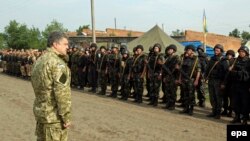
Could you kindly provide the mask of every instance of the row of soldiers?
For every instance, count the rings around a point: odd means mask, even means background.
[[[214,56],[208,59],[204,51],[203,45],[196,48],[192,45],[186,46],[182,55],[177,55],[177,47],[174,45],[167,46],[163,54],[161,45],[157,43],[152,47],[150,47],[148,54],[144,53],[144,48],[141,44],[133,48],[133,53],[130,53],[124,45],[120,47],[115,43],[109,51],[105,46],[101,46],[98,50],[97,44],[92,43],[89,48],[78,50],[75,48],[68,49],[68,57],[64,58],[67,60],[72,73],[72,86],[78,86],[81,90],[88,85],[91,87],[90,92],[96,93],[99,86],[101,90],[97,93],[101,95],[106,95],[108,83],[111,85],[111,91],[110,97],[116,98],[119,90],[121,94],[120,100],[127,100],[131,95],[136,103],[143,103],[144,84],[146,85],[147,95],[150,101],[149,105],[158,106],[160,87],[163,93],[162,101],[165,105],[165,109],[174,110],[177,102],[180,102],[183,108],[182,113],[193,115],[193,109],[196,104],[195,99],[195,90],[197,93],[199,107],[205,107],[205,95],[204,86],[208,83],[209,98],[212,108],[212,112],[208,116],[216,119],[220,119],[222,115],[232,116],[232,110],[236,114],[231,123],[241,123],[246,124],[249,118],[250,96],[250,70],[249,49],[245,46],[240,47],[238,51],[239,55],[236,59],[234,50],[229,50],[225,53],[222,45],[218,44],[214,47]],[[3,64],[4,72],[14,74],[18,74],[13,69],[19,67],[13,67],[16,65],[21,67],[17,71],[22,72],[22,66],[31,65],[43,53],[11,51],[1,53]],[[177,88],[180,87],[180,99],[177,101]],[[28,63],[30,58],[32,63]],[[119,86],[122,89],[118,90]],[[27,71],[26,76],[29,74]],[[26,68],[24,70],[30,70]]]
[[[185,53],[179,56],[176,52],[178,48],[174,45],[167,46],[164,53],[161,53],[162,46],[157,43],[149,49],[149,54],[143,53],[144,49],[142,45],[135,46],[132,55],[124,46],[119,48],[117,45],[112,46],[112,50],[107,50],[105,46],[102,46],[98,49],[96,44],[91,44],[90,48],[85,50],[69,52],[70,64],[72,75],[72,83],[75,85],[79,84],[82,89],[88,80],[91,88],[90,92],[96,93],[98,85],[101,89],[98,94],[106,95],[108,81],[111,86],[111,92],[110,97],[116,98],[120,87],[121,97],[122,100],[128,100],[133,88],[133,97],[137,103],[142,103],[143,99],[144,85],[146,85],[147,95],[150,101],[149,105],[157,106],[159,98],[160,88],[162,88],[163,95],[162,100],[167,110],[174,110],[177,102],[180,102],[183,109],[182,113],[192,115],[195,104],[195,90],[197,93],[199,107],[205,107],[205,84],[208,83],[209,98],[212,106],[212,113],[207,116],[220,119],[222,115],[232,116],[232,110],[236,115],[232,123],[239,122],[243,119],[243,123],[246,125],[249,113],[249,78],[250,72],[249,49],[243,46],[238,49],[239,55],[236,59],[234,50],[229,50],[225,53],[222,45],[218,44],[214,48],[215,55],[209,59],[204,52],[203,46],[200,46],[196,49],[192,44],[185,47]],[[177,101],[177,88],[180,87],[180,92],[181,98]],[[243,118],[239,118],[242,114]],[[241,95],[236,95],[241,92]]]
[[[35,63],[36,59],[43,53],[36,50],[16,50],[10,49],[8,50],[4,50],[0,51],[0,53],[2,64],[3,72],[8,74],[24,78],[25,79],[29,79],[31,75],[32,65]]]

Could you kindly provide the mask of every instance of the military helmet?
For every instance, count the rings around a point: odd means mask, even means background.
[[[105,49],[106,51],[106,47],[105,46],[101,46],[100,49],[101,51],[101,49]]]
[[[241,50],[245,51],[248,56],[249,54],[249,48],[246,46],[241,46],[238,50],[238,52]]]
[[[91,43],[90,47],[92,48],[93,47],[97,48],[97,44],[95,43]]]
[[[195,46],[191,44],[189,46],[188,44],[185,48],[185,52],[186,51],[189,49],[190,49],[195,52]]]
[[[233,55],[231,56],[235,57],[235,52],[232,50],[228,50],[226,53],[226,57],[228,55]]]
[[[133,50],[134,54],[136,52],[137,48],[138,47],[134,47]]]
[[[142,45],[137,45],[136,47],[136,51],[137,49],[141,49],[143,52],[144,49]]]
[[[221,44],[217,44],[214,46],[214,50],[217,48],[221,50],[221,52],[224,52],[224,48]]]
[[[203,51],[201,52],[204,52],[204,46],[203,45],[199,45],[197,48],[197,52],[199,49]]]
[[[153,47],[151,45],[149,48],[149,52],[153,52]]]
[[[119,49],[119,48],[118,44],[113,44],[111,48],[115,48]]]
[[[159,52],[161,52],[161,45],[159,43],[155,43],[157,44],[154,44],[153,49],[153,51],[155,47],[158,47],[159,48]]]
[[[122,53],[122,55],[125,54],[129,54],[129,51],[128,50],[124,50]]]
[[[120,49],[127,49],[127,46],[126,45],[122,45],[121,44]]]
[[[166,47],[165,51],[166,53],[169,49],[173,49],[176,53],[177,49],[176,45],[172,44],[170,44],[170,45]]]

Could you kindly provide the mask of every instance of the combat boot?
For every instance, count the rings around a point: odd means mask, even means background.
[[[192,104],[189,108],[188,114],[192,116],[193,114],[193,106]]]
[[[188,113],[189,112],[189,108],[188,105],[185,105],[183,110],[179,112],[182,113]]]
[[[175,103],[171,103],[169,107],[168,106],[168,110],[175,110]]]
[[[154,100],[153,105],[154,107],[158,106],[158,97],[155,97]]]
[[[151,96],[150,103],[147,104],[149,105],[153,105],[154,103],[154,99],[156,98],[152,97]]]
[[[234,118],[230,123],[234,123],[232,124],[237,123],[241,123],[240,115],[238,114],[236,114]]]

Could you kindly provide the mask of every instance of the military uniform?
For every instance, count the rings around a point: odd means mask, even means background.
[[[222,59],[222,62],[221,69],[224,70],[222,71],[227,73],[222,73],[222,80],[223,80],[221,84],[222,93],[223,97],[223,109],[224,109],[221,115],[226,115],[230,117],[232,116],[232,85],[232,81],[230,77],[229,76],[229,70],[228,72],[229,67],[234,65],[235,61],[236,61],[234,57],[235,55],[235,54],[233,50],[228,50],[226,54],[226,57]],[[227,57],[229,56],[227,55],[231,55],[232,57],[231,59]]]
[[[223,52],[223,46],[218,44],[214,47],[214,51],[216,48],[221,50],[222,53],[220,55],[211,57],[210,61],[209,61],[205,75],[205,77],[208,81],[208,86],[210,102],[212,107],[212,113],[207,116],[211,117],[214,117],[218,119],[220,119],[221,114],[222,102],[221,86],[222,78],[221,74],[226,72],[222,72],[221,67],[221,61],[223,57],[221,56]]]
[[[143,89],[144,77],[143,79],[145,70],[146,54],[145,56],[142,52],[142,54],[137,55],[133,62],[133,64],[131,70],[132,75],[133,79],[134,91],[135,98],[135,102],[140,103],[144,102],[143,101],[142,99],[143,93],[144,87]],[[138,48],[142,50],[143,52],[143,46],[139,45],[136,47],[138,51]]]
[[[36,130],[37,140],[39,141],[56,140],[67,141],[67,129],[63,128],[63,124],[69,123],[71,119],[71,104],[70,75],[70,71],[65,61],[60,57],[61,55],[56,54],[50,47],[47,53],[40,57],[37,61],[32,72],[31,82],[35,93],[35,99],[33,107],[33,111],[37,122]]]
[[[77,67],[79,58],[78,51],[75,51],[72,55],[71,60],[71,64],[72,62],[71,67],[72,80],[71,84],[72,82],[72,86],[77,86],[78,84],[78,65]]]
[[[79,56],[78,67],[78,88],[80,89],[84,89],[85,83],[86,85],[85,79],[86,81],[86,67],[87,63],[86,58],[84,54],[82,54]]]
[[[107,68],[108,69],[107,65],[108,55],[109,54],[107,54],[103,52],[104,53],[98,53],[97,65],[98,77],[98,83],[101,88],[101,91],[97,94],[105,95],[106,93],[107,86],[107,82],[108,76],[107,78],[108,72]],[[105,47],[100,47],[101,50],[103,48],[106,49]]]
[[[96,66],[97,62],[96,63],[97,59],[97,45],[94,43],[92,43],[90,47],[93,50],[90,53],[90,55],[88,59],[89,59],[88,72],[90,86],[92,87],[90,91],[90,92],[94,92],[95,93],[96,91],[98,78],[97,65]],[[94,47],[94,51],[93,49]]]
[[[120,76],[121,62],[121,58],[119,52],[117,54],[113,53],[108,56],[107,64],[108,66],[109,78],[110,76],[111,90],[112,92],[110,96],[114,98],[118,97],[117,96],[118,89],[119,85]],[[114,46],[113,49],[114,47],[118,49],[118,47]]]
[[[194,91],[195,93],[195,88],[194,83],[197,78],[196,79],[198,72],[199,74],[201,70],[199,61],[197,56],[193,55],[192,56],[188,56],[184,55],[182,59],[180,73],[181,82],[181,86],[183,91],[183,100],[184,108],[182,112],[180,113],[187,113],[190,115],[194,114],[193,113],[193,108],[195,104],[195,96]],[[186,45],[185,51],[188,51],[188,49],[195,51],[195,49],[193,45],[188,45],[187,47]]]
[[[198,53],[198,57],[201,67],[201,76],[199,80],[199,82],[195,89],[196,89],[198,101],[198,106],[203,107],[205,107],[205,99],[206,101],[205,94],[205,89],[204,91],[205,87],[204,81],[205,77],[204,79],[204,73],[205,73],[208,61],[207,56],[204,52],[204,48],[203,46],[199,46],[197,49]]]
[[[128,56],[127,58],[123,58],[123,63],[124,61],[122,68],[122,72],[121,87],[122,87],[121,91],[121,95],[122,95],[121,99],[126,100],[127,100],[131,91],[130,82],[131,68],[133,63],[133,59],[131,56],[130,58],[128,53],[127,51]]]
[[[243,120],[242,124],[247,124],[247,120],[249,119],[249,112],[250,94],[249,90],[250,88],[249,84],[250,80],[250,66],[249,51],[248,47],[244,46],[243,46],[239,48],[238,52],[243,51],[245,51],[246,55],[247,56],[242,57],[239,55],[236,61],[234,66],[230,72],[228,77],[232,79],[232,97],[233,109],[235,113],[235,117],[233,121],[231,122],[234,123],[241,122],[240,114],[241,115]]]
[[[161,84],[162,80],[161,78],[162,76],[162,64],[158,63],[161,62],[163,62],[165,60],[163,54],[160,53],[161,49],[161,48],[160,44],[155,44],[153,48],[153,50],[157,47],[159,48],[159,52],[154,52],[154,54],[153,54],[148,62],[148,74],[150,81],[150,85],[149,83],[150,89],[149,93],[150,95],[150,101],[149,105],[153,105],[156,106],[158,105],[158,101],[160,89]]]
[[[177,90],[177,85],[175,82],[178,78],[179,71],[176,68],[175,70],[176,64],[177,66],[180,62],[180,59],[178,55],[172,54],[171,55],[167,54],[167,51],[170,49],[173,49],[175,53],[177,51],[177,47],[175,45],[171,45],[167,47],[165,53],[166,51],[166,58],[165,62],[162,67],[162,72],[163,80],[162,87],[164,87],[163,91],[164,91],[166,103],[166,108],[170,110],[174,110],[175,108],[175,104],[177,96],[176,94]]]

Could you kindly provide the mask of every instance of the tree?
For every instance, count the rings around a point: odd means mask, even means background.
[[[8,47],[14,48],[16,49],[29,48],[28,40],[29,36],[29,30],[25,24],[21,24],[17,22],[14,20],[12,21],[10,21],[9,25],[5,27],[6,40]]]
[[[7,47],[6,40],[6,35],[2,33],[0,33],[0,49],[6,48]]]
[[[29,34],[28,43],[30,48],[37,49],[44,48],[46,47],[46,43],[45,45],[41,42],[43,42],[43,37],[42,39],[41,33],[38,28],[32,27],[33,28],[29,29],[29,33],[27,34]]]
[[[230,31],[229,36],[236,37],[236,38],[240,38],[240,31],[236,28],[231,32]]]
[[[84,29],[90,29],[90,25],[84,25],[82,26],[78,26],[80,27],[76,30],[77,34],[78,35],[82,35],[83,28]]]
[[[241,38],[245,41],[250,40],[250,33],[246,31],[242,31],[241,36]]]
[[[172,36],[183,36],[184,34],[184,32],[179,30],[178,28],[176,31],[172,31]]]
[[[47,39],[50,33],[54,31],[67,32],[68,30],[67,29],[63,27],[63,24],[59,22],[54,19],[51,23],[47,25],[45,29],[42,33],[43,37],[46,39]]]

